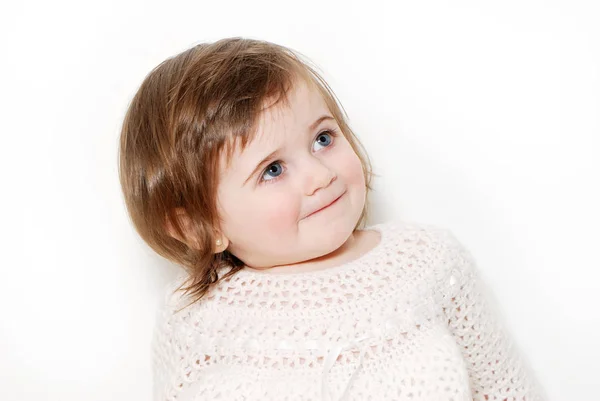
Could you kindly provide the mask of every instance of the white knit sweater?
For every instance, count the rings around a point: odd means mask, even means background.
[[[381,233],[381,241],[375,248],[352,262],[318,271],[276,274],[244,269],[226,281],[220,281],[201,301],[176,312],[191,302],[180,293],[171,294],[185,276],[178,277],[167,289],[166,302],[158,315],[153,343],[154,401],[244,400],[248,401],[327,400],[383,401],[390,400],[504,400],[533,401],[545,398],[530,371],[501,325],[483,290],[472,256],[449,230],[425,224],[396,221],[368,227]]]

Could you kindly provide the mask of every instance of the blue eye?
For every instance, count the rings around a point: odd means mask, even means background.
[[[315,145],[314,145],[313,146],[313,151],[319,150],[319,148],[315,149],[315,146],[316,145],[323,147],[325,147],[329,146],[332,142],[332,136],[328,131],[324,131],[324,132],[319,134],[316,138],[315,140]]]
[[[262,177],[262,180],[267,181],[271,180],[279,176],[283,171],[283,167],[282,167],[280,162],[275,162],[270,165],[267,168],[264,173]]]

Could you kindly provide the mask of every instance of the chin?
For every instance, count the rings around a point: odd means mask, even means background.
[[[311,234],[311,238],[314,242],[316,248],[321,256],[334,251],[340,247],[346,242],[353,232],[358,220],[343,219],[343,220],[333,221],[322,229],[317,230],[318,232]]]

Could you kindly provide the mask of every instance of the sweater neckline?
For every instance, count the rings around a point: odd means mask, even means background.
[[[328,277],[343,272],[359,265],[368,265],[373,260],[378,258],[385,249],[385,245],[388,240],[388,234],[385,228],[385,223],[378,223],[364,228],[365,231],[377,231],[380,235],[379,242],[372,248],[356,258],[341,264],[322,269],[302,272],[286,273],[267,273],[245,268],[240,270],[235,274],[240,278],[256,279],[263,280],[261,279],[281,280],[303,278],[311,278]]]

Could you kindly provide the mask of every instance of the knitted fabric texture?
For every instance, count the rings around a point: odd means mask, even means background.
[[[449,230],[421,223],[393,221],[366,228],[380,232],[381,239],[377,246],[354,261],[319,271],[275,274],[244,269],[228,279],[217,283],[201,301],[186,307],[190,302],[181,292],[173,292],[186,276],[181,276],[169,285],[157,317],[153,345],[154,401],[244,400],[248,401],[323,400],[385,401],[390,400],[488,400],[534,401],[545,399],[530,370],[501,324],[494,309],[484,294],[485,287],[479,278],[472,256]]]

